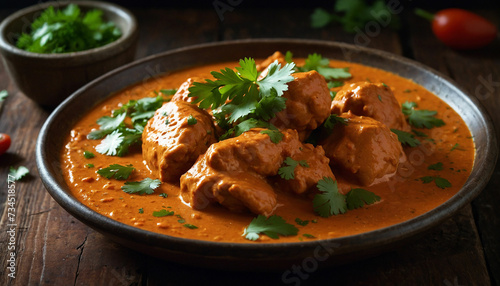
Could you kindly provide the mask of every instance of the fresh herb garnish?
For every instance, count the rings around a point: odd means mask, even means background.
[[[327,217],[344,213],[348,210],[350,210],[362,207],[366,204],[367,205],[372,204],[380,200],[380,197],[369,191],[359,188],[350,190],[346,195],[344,195],[338,192],[337,180],[335,181],[329,177],[325,177],[317,183],[318,190],[322,193],[314,195],[313,203],[314,211],[322,217]]]
[[[11,180],[12,177],[14,181],[18,181],[20,180],[28,174],[29,174],[29,170],[27,167],[23,166],[19,166],[17,169],[11,166],[9,169],[8,180]]]
[[[128,179],[128,178],[135,168],[130,165],[124,166],[117,164],[113,164],[105,168],[100,169],[96,172],[100,175],[108,179],[113,178],[113,177],[118,180],[124,180]]]
[[[333,88],[340,87],[344,85],[344,82],[340,81],[329,81],[327,85],[329,89],[330,88]]]
[[[323,217],[327,217],[341,213],[345,213],[347,210],[346,200],[344,195],[339,193],[338,190],[337,181],[335,181],[329,177],[325,177],[317,183],[317,187],[320,193],[315,195],[313,199],[313,203],[314,211]]]
[[[421,142],[417,139],[415,138],[413,134],[400,130],[395,129],[391,129],[391,131],[397,135],[398,139],[401,143],[402,144],[407,145],[411,147],[415,147],[421,144]]]
[[[95,165],[90,163],[85,165],[87,168],[93,168],[94,166]]]
[[[197,123],[197,119],[194,116],[190,115],[189,116],[187,120],[188,125],[194,125]]]
[[[275,143],[275,144],[279,143],[282,139],[284,135],[279,130],[275,130],[267,129],[268,130],[263,130],[259,133],[266,134],[270,137],[271,142]]]
[[[158,196],[165,198],[169,197],[168,196],[168,194],[166,193],[162,193]]]
[[[341,25],[346,32],[352,33],[356,33],[365,27],[365,25],[371,21],[380,22],[379,15],[391,15],[387,22],[383,22],[395,30],[399,27],[399,17],[393,13],[383,0],[377,0],[373,2],[369,2],[361,0],[339,0],[335,2],[333,14],[322,8],[316,8],[311,16],[311,27],[316,28],[322,28],[333,22]],[[367,3],[372,3],[371,5]]]
[[[347,207],[350,211],[351,210],[363,207],[365,204],[368,205],[372,204],[378,201],[380,201],[381,198],[373,193],[364,189],[360,188],[354,188],[356,189],[351,189],[346,195],[346,199]]]
[[[83,156],[85,157],[83,158],[90,159],[95,157],[95,156],[92,152],[88,151],[84,151]]]
[[[317,238],[315,236],[310,234],[305,233],[301,236],[308,238],[312,238],[310,239],[315,238]]]
[[[459,143],[455,143],[450,150],[451,151],[455,150],[459,150],[463,151],[466,149],[464,149],[461,147],[460,147]]]
[[[301,220],[300,218],[296,218],[295,221],[298,225],[303,226],[304,226],[308,225],[309,221],[310,220]]]
[[[446,179],[438,176],[425,176],[420,178],[425,184],[429,183],[433,181],[435,182],[436,186],[443,189],[452,186],[450,182]]]
[[[443,163],[441,162],[440,162],[433,164],[429,165],[427,169],[430,170],[436,170],[438,171],[443,170]]]
[[[276,61],[269,66],[267,75],[263,79],[258,79],[259,73],[257,72],[255,60],[251,58],[246,58],[239,61],[239,67],[236,67],[236,71],[227,67],[219,72],[213,71],[212,74],[215,80],[208,79],[204,82],[195,82],[189,89],[189,96],[197,98],[193,103],[199,103],[200,108],[209,108],[213,110],[213,114],[218,125],[226,129],[234,128],[232,126],[244,122],[248,119],[254,119],[258,122],[265,122],[274,117],[275,113],[284,109],[286,98],[282,97],[284,91],[288,89],[287,83],[294,79],[292,75],[295,65],[294,63],[290,63],[281,68],[281,64]]]
[[[137,211],[141,214],[145,213],[144,212],[143,208],[139,208],[139,211]]]
[[[154,179],[146,178],[144,180],[136,182],[125,182],[125,185],[121,187],[122,190],[127,193],[132,194],[136,193],[140,195],[147,194],[152,194],[154,191],[154,189],[158,188],[161,183],[162,182],[158,179]]]
[[[258,215],[245,229],[243,235],[246,239],[254,241],[260,237],[259,234],[262,233],[268,236],[273,239],[278,239],[279,235],[288,236],[293,235],[297,235],[299,229],[293,225],[286,222],[281,216],[273,215],[268,218],[262,215]]]
[[[296,178],[294,176],[295,167],[296,168],[299,164],[303,167],[309,167],[309,166],[305,160],[296,161],[290,157],[286,157],[286,158],[283,163],[283,166],[278,169],[278,173],[282,179],[288,180]]]
[[[177,92],[177,89],[160,89],[160,92],[163,94],[168,96],[173,95]]]
[[[168,211],[164,209],[159,210],[161,211],[153,211],[153,216],[158,217],[172,216],[174,215],[174,211]]]
[[[191,229],[197,229],[198,227],[194,225],[190,224],[186,224],[188,223],[182,225],[185,227]]]
[[[104,116],[96,120],[100,128],[89,133],[86,138],[94,140],[103,139],[100,144],[96,147],[96,151],[102,154],[114,156],[122,156],[128,153],[130,146],[141,144],[142,133],[147,122],[154,114],[157,109],[161,107],[166,100],[160,95],[155,97],[147,97],[136,100],[131,100],[118,109],[112,111],[112,116]],[[131,118],[132,126],[125,124],[126,117]]]
[[[334,80],[343,79],[347,79],[352,77],[352,73],[349,73],[348,68],[334,68],[330,67],[329,63],[329,59],[321,57],[323,56],[314,52],[313,54],[309,54],[306,60],[304,65],[300,67],[296,67],[297,71],[302,72],[307,72],[313,70],[317,71],[320,74],[324,76],[327,81]],[[343,83],[338,81],[334,84],[337,86],[343,85]]]
[[[426,128],[430,129],[434,127],[439,127],[445,125],[444,121],[435,117],[438,111],[422,110],[416,110],[415,107],[418,107],[417,103],[408,101],[402,104],[402,110],[403,114],[407,115],[409,123],[414,126],[418,128]]]
[[[335,114],[331,114],[325,121],[322,125],[330,131],[333,129],[336,124],[348,125],[348,119],[341,117]]]
[[[64,10],[56,10],[51,6],[44,10],[38,18],[34,20],[31,26],[31,31],[29,34],[23,33],[17,41],[17,47],[30,52],[39,53],[64,53],[82,51],[102,46],[117,40],[121,35],[120,30],[111,22],[104,22],[103,17],[103,11],[95,9],[90,11],[83,15],[77,5],[73,4],[69,4]]]

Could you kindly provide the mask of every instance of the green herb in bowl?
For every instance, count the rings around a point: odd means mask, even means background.
[[[64,53],[81,51],[103,46],[116,40],[121,36],[121,31],[111,22],[105,22],[102,17],[103,12],[97,9],[91,10],[84,14],[82,14],[79,7],[75,4],[71,4],[62,10],[56,10],[51,6],[44,10],[40,16],[31,25],[31,34],[23,33],[17,41],[17,47],[30,52],[39,53]]]

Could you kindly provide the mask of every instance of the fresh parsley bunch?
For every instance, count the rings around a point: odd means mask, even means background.
[[[295,67],[295,63],[288,63],[283,67],[276,61],[271,64],[265,77],[259,78],[260,73],[257,70],[255,60],[251,58],[245,58],[239,61],[239,66],[235,70],[228,68],[223,69],[219,72],[214,71],[211,73],[215,80],[208,79],[204,82],[196,82],[189,88],[190,96],[196,98],[194,102],[199,104],[200,107],[206,109],[212,109],[217,124],[229,131],[221,139],[234,135],[235,132],[240,134],[249,129],[255,127],[268,127],[276,131],[268,122],[278,112],[284,109],[286,98],[282,97],[283,93],[288,89],[287,83],[294,79],[292,75]]]
[[[31,31],[29,34],[23,33],[17,41],[17,47],[30,52],[39,53],[64,53],[82,51],[102,46],[117,40],[121,35],[121,31],[111,22],[104,22],[102,18],[103,11],[99,10],[92,10],[83,15],[77,5],[73,4],[69,4],[64,10],[56,10],[51,6],[42,12],[42,14],[31,25]]]

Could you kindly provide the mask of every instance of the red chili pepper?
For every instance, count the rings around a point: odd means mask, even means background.
[[[421,9],[416,9],[415,13],[420,16],[430,20],[432,24],[432,30],[436,37],[446,45],[452,48],[461,50],[474,49],[482,47],[493,41],[497,35],[497,30],[496,26],[484,18],[466,10],[455,8],[451,8],[442,10],[435,14],[430,13]]]
[[[9,148],[11,143],[11,139],[9,135],[1,133],[0,134],[0,155],[1,155],[6,152],[8,148]]]

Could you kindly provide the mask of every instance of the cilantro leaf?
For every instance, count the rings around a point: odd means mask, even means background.
[[[268,218],[262,215],[258,215],[245,229],[243,235],[246,239],[254,241],[261,237],[258,235],[262,233],[273,239],[278,239],[279,235],[288,236],[293,235],[297,235],[299,229],[293,225],[286,222],[281,216],[273,215]]]
[[[332,18],[329,12],[322,8],[316,8],[312,14],[311,15],[311,27],[314,28],[320,28],[325,26],[329,24],[332,20]]]
[[[115,130],[104,139],[102,140],[100,144],[95,147],[96,151],[102,154],[107,155],[117,155],[118,151],[118,149],[123,141],[124,139],[123,135],[120,131],[116,130]]]
[[[161,183],[162,182],[158,179],[154,179],[146,178],[144,180],[137,182],[125,182],[125,185],[121,187],[122,190],[127,193],[132,194],[136,193],[140,195],[145,194],[152,194],[154,191],[154,189],[158,188]]]
[[[436,170],[438,171],[443,170],[443,163],[441,162],[440,162],[433,164],[429,165],[427,169],[430,170]]]
[[[349,124],[348,123],[348,119],[344,118],[341,117],[335,114],[331,114],[325,121],[323,124],[324,127],[331,131],[334,127],[335,125],[339,123],[345,125]]]
[[[256,67],[255,60],[251,58],[245,58],[239,61],[239,66],[234,70],[229,68],[221,69],[220,72],[213,71],[211,73],[215,80],[206,79],[203,83],[195,81],[189,89],[189,96],[196,98],[193,103],[198,103],[201,108],[208,108],[212,109],[217,125],[229,131],[222,138],[227,138],[233,134],[238,135],[233,128],[237,125],[247,120],[252,119],[265,122],[274,117],[275,113],[281,111],[286,107],[285,102],[286,99],[282,97],[283,93],[288,89],[287,83],[295,79],[291,75],[294,71],[295,63],[288,63],[283,67],[276,61],[269,66],[266,76],[260,79]],[[242,125],[240,129],[244,129]]]
[[[174,215],[174,211],[167,211],[166,209],[162,209],[159,211],[153,211],[153,216],[158,217],[172,216]]]
[[[438,176],[437,178],[436,176],[434,181],[436,185],[437,186],[442,189],[447,188],[452,186],[450,182],[446,179]]]
[[[402,104],[402,113],[408,116],[408,122],[413,126],[420,128],[426,128],[430,129],[434,127],[439,127],[445,125],[444,121],[435,117],[438,111],[422,110],[418,110],[414,108],[419,106],[414,102],[408,102],[408,101]]]
[[[347,207],[350,211],[351,210],[363,207],[365,204],[368,205],[372,204],[378,201],[380,201],[381,198],[373,193],[364,189],[360,188],[356,188],[349,191],[346,195],[346,199]]]
[[[424,184],[430,183],[430,182],[434,181],[437,187],[444,189],[452,186],[450,182],[446,179],[438,176],[425,176],[420,178],[420,180],[422,180]]]
[[[22,34],[15,45],[20,48],[30,52],[41,53],[62,53],[82,51],[105,45],[118,39],[121,35],[119,28],[113,22],[105,22],[103,19],[103,11],[95,9],[83,14],[76,4],[70,4],[62,10],[56,10],[51,6],[44,10],[39,17],[35,19],[31,25],[31,32]]]
[[[4,101],[8,96],[9,95],[7,90],[1,90],[0,93],[0,102]]]
[[[197,119],[194,116],[190,115],[189,116],[187,120],[188,125],[194,125],[197,123]]]
[[[305,226],[309,224],[309,220],[301,220],[300,218],[296,218],[295,221],[298,225],[303,226]]]
[[[287,83],[293,81],[294,77],[291,75],[294,71],[295,64],[293,63],[286,64],[282,69],[281,64],[277,61],[275,61],[269,65],[267,75],[261,80],[257,81],[262,97],[266,97],[271,95],[271,90],[275,91],[277,96],[282,96],[284,91],[288,90],[288,86]]]
[[[266,129],[268,130],[263,130],[259,133],[266,134],[270,137],[271,142],[275,143],[275,144],[279,143],[282,139],[284,135],[278,130],[274,130]]]
[[[109,179],[113,177],[118,180],[124,180],[128,179],[128,178],[135,168],[130,165],[124,166],[117,164],[113,164],[108,167],[104,168],[98,170],[97,173],[102,176]]]
[[[378,15],[384,14],[391,16],[385,24],[394,29],[399,29],[399,17],[393,13],[383,0],[369,1],[371,2],[360,0],[339,0],[335,2],[334,11],[331,13],[326,10],[319,8],[314,11],[311,15],[311,27],[316,28],[322,28],[333,22],[341,25],[346,32],[352,33],[356,33],[371,21],[381,22]]]
[[[411,147],[415,147],[421,144],[421,142],[417,139],[415,138],[413,134],[400,130],[395,129],[391,129],[391,131],[397,135],[398,139],[402,144],[407,145]]]
[[[99,130],[94,130],[87,135],[87,138],[93,140],[103,139],[100,144],[96,147],[96,151],[102,154],[114,156],[122,156],[128,153],[130,146],[141,144],[142,133],[147,122],[154,114],[156,110],[162,106],[165,100],[161,95],[154,97],[147,97],[136,100],[130,100],[118,109],[113,110],[112,116],[103,116],[96,121],[100,126]],[[129,128],[125,122],[125,117],[130,117],[133,124],[133,128]]]
[[[315,236],[310,234],[305,233],[301,236],[303,236],[307,238],[317,238]]]
[[[27,167],[23,166],[19,166],[17,169],[11,166],[9,169],[8,180],[11,180],[12,177],[14,181],[18,181],[20,180],[28,174],[29,174],[29,170]]]
[[[174,95],[177,91],[177,89],[160,89],[160,92],[165,95]]]
[[[95,157],[95,156],[92,152],[88,151],[84,151],[83,156],[85,157],[83,158],[90,159]]]
[[[305,160],[297,161],[293,159],[290,157],[286,157],[286,158],[283,163],[285,165],[278,169],[278,173],[282,179],[288,180],[293,179],[295,178],[294,173],[295,169],[299,164],[304,167],[309,167],[309,166]]]
[[[314,211],[323,217],[327,217],[341,213],[347,212],[346,197],[338,192],[337,181],[335,181],[329,177],[323,177],[323,179],[318,182],[317,187],[321,193],[315,195],[313,199],[313,203]]]
[[[305,72],[315,70],[320,74],[324,76],[326,80],[343,79],[347,79],[353,76],[348,72],[348,68],[333,68],[329,66],[329,61],[327,58],[323,58],[320,54],[314,53],[307,56],[309,57],[305,60],[305,64],[301,67],[297,67],[298,71]]]
[[[190,224],[186,224],[188,223],[182,225],[185,227],[191,229],[197,229],[198,227],[194,225]]]
[[[97,122],[100,126],[101,131],[102,130],[110,129],[112,130],[118,128],[123,122],[127,114],[123,113],[116,116],[117,117],[104,116],[98,119]]]
[[[461,148],[459,144],[460,143],[455,143],[450,150],[450,152],[454,150],[459,150],[463,151],[466,149]]]

